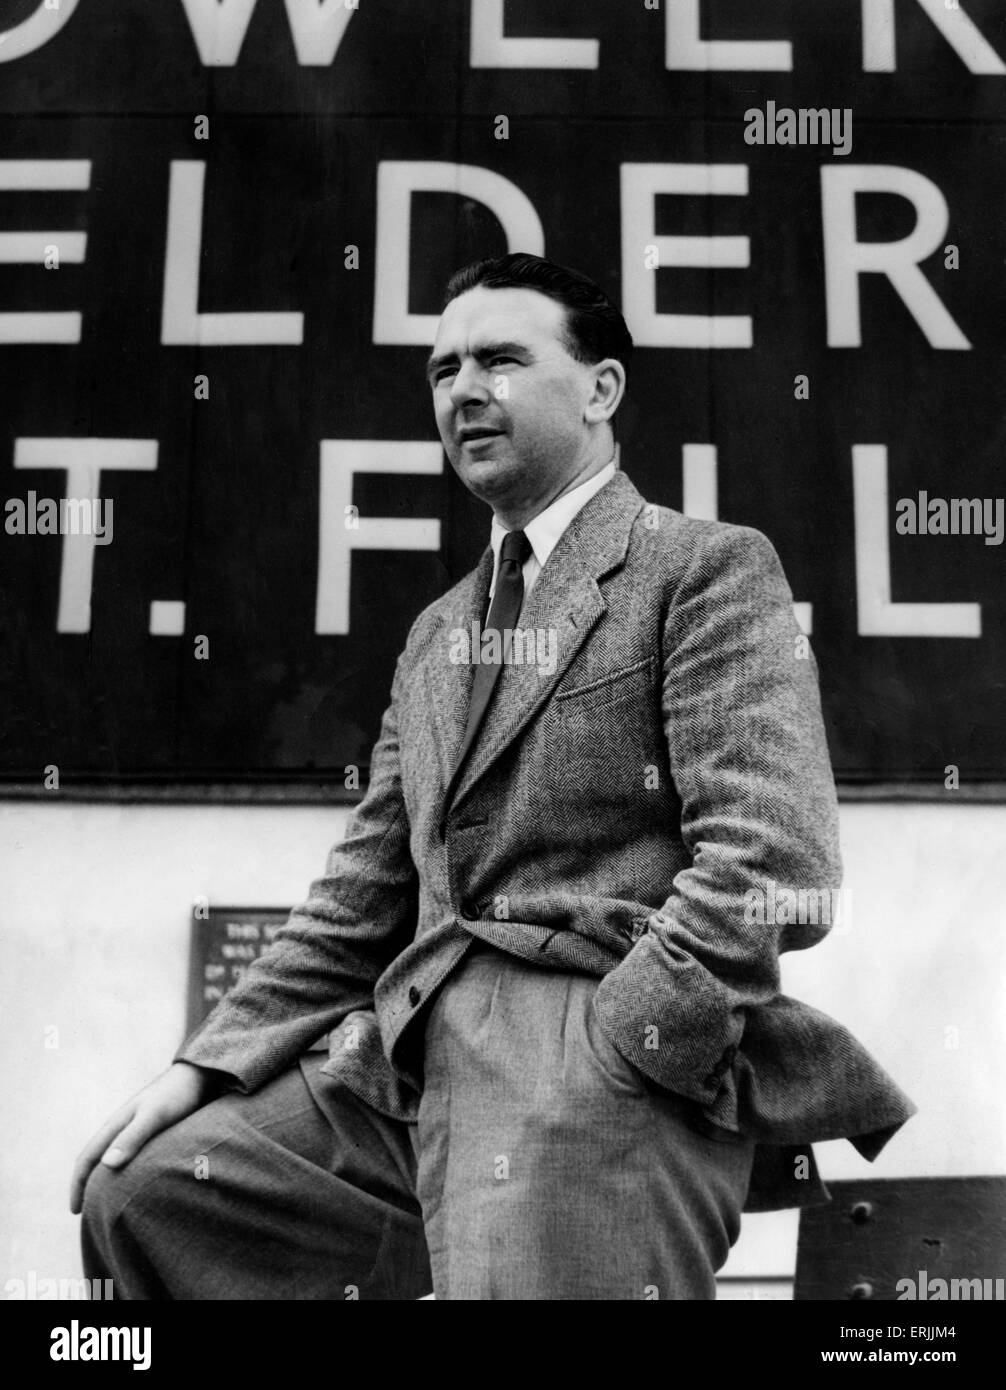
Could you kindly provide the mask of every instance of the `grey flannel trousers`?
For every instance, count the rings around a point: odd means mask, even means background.
[[[624,1059],[602,1034],[593,1007],[596,978],[542,970],[488,947],[472,951],[430,1007],[425,1034],[425,1087],[416,1125],[381,1116],[320,1068],[324,1057],[315,1053],[253,1095],[227,1094],[157,1137],[120,1173],[98,1166],[87,1187],[82,1234],[86,1275],[113,1279],[116,1297],[128,1299],[416,1299],[434,1290],[438,1299],[714,1299],[715,1275],[737,1236],[754,1154],[751,1141],[709,1129],[689,1101],[659,1089]]]

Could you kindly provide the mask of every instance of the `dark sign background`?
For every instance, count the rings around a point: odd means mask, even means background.
[[[0,343],[2,498],[60,497],[65,473],[13,467],[17,439],[88,437],[157,440],[156,471],[102,473],[102,495],[114,499],[114,543],[96,548],[89,632],[57,631],[61,540],[0,533],[6,685],[2,693],[3,776],[40,785],[47,764],[73,782],[310,780],[368,760],[399,648],[417,612],[471,568],[488,539],[489,514],[450,474],[356,476],[352,498],[362,516],[439,519],[441,550],[354,551],[348,635],[315,633],[321,440],[435,441],[422,346],[373,343],[378,167],[384,161],[445,161],[491,169],[521,189],[540,217],[549,257],[584,268],[619,299],[623,281],[620,169],[625,163],[746,164],[747,197],[657,197],[656,234],[749,237],[749,269],[657,270],[658,312],[751,315],[752,349],[639,348],[620,422],[621,463],[648,500],[681,507],[683,445],[717,446],[719,518],[761,528],[779,549],[797,600],[813,604],[813,633],[837,777],[942,784],[946,764],[959,765],[962,783],[1005,779],[1002,549],[976,536],[897,536],[893,503],[901,497],[1002,497],[1006,76],[972,74],[916,3],[896,4],[897,71],[863,72],[859,2],[704,4],[703,31],[725,39],[791,40],[793,72],[679,72],[664,67],[664,15],[631,0],[507,4],[506,35],[599,39],[598,70],[475,69],[469,65],[469,4],[361,0],[330,66],[299,66],[281,0],[258,0],[236,65],[203,66],[181,1],[83,0],[64,28],[36,52],[0,65],[0,160],[91,160],[89,188],[78,192],[0,191],[0,231],[86,231],[85,260],[50,272],[37,265],[0,263],[0,311],[79,310],[84,321],[79,344]],[[922,264],[927,279],[972,346],[969,352],[935,349],[886,278],[860,277],[862,347],[828,347],[820,170],[827,165],[891,165],[920,172],[943,192],[961,268],[945,269],[942,249]],[[302,312],[301,345],[162,345],[161,319],[171,161],[205,163],[199,312]],[[858,635],[852,451],[856,443],[887,446],[891,596],[895,602],[981,604],[980,638]],[[458,263],[508,249],[493,211],[470,199],[432,192],[412,198],[409,311],[436,314],[440,286]],[[745,144],[744,110],[776,105],[853,109],[853,151]],[[860,240],[904,238],[916,216],[905,198],[881,192],[857,199]],[[184,635],[150,636],[148,606],[157,599],[185,601]],[[1003,8],[973,0],[965,8],[987,41],[1006,57]],[[38,7],[17,2],[0,10],[7,31]],[[209,376],[209,400],[193,399],[196,375]],[[193,138],[198,114],[209,116],[209,141]],[[810,399],[794,399],[796,375],[809,377]],[[359,269],[345,268],[345,246],[359,247]],[[493,138],[499,114],[509,118],[509,139]],[[209,660],[194,658],[196,637],[208,638]]]

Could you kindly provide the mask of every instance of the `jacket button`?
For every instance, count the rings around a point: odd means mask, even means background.
[[[408,995],[409,1004],[414,1007],[418,1005],[421,999],[421,992],[415,985],[409,986]]]
[[[479,913],[477,904],[467,899],[461,902],[461,912],[463,919],[472,921],[479,919]]]

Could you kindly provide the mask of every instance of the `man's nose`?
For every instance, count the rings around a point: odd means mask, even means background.
[[[469,359],[461,363],[455,376],[451,389],[451,399],[455,408],[460,408],[466,404],[474,402],[484,404],[490,399],[490,393],[487,374],[476,362]]]

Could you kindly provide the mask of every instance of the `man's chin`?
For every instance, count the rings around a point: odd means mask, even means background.
[[[451,457],[452,464],[460,479],[469,490],[484,500],[489,500],[512,485],[513,477],[512,461],[503,448],[497,450],[487,446],[476,457],[469,451],[463,448]]]

